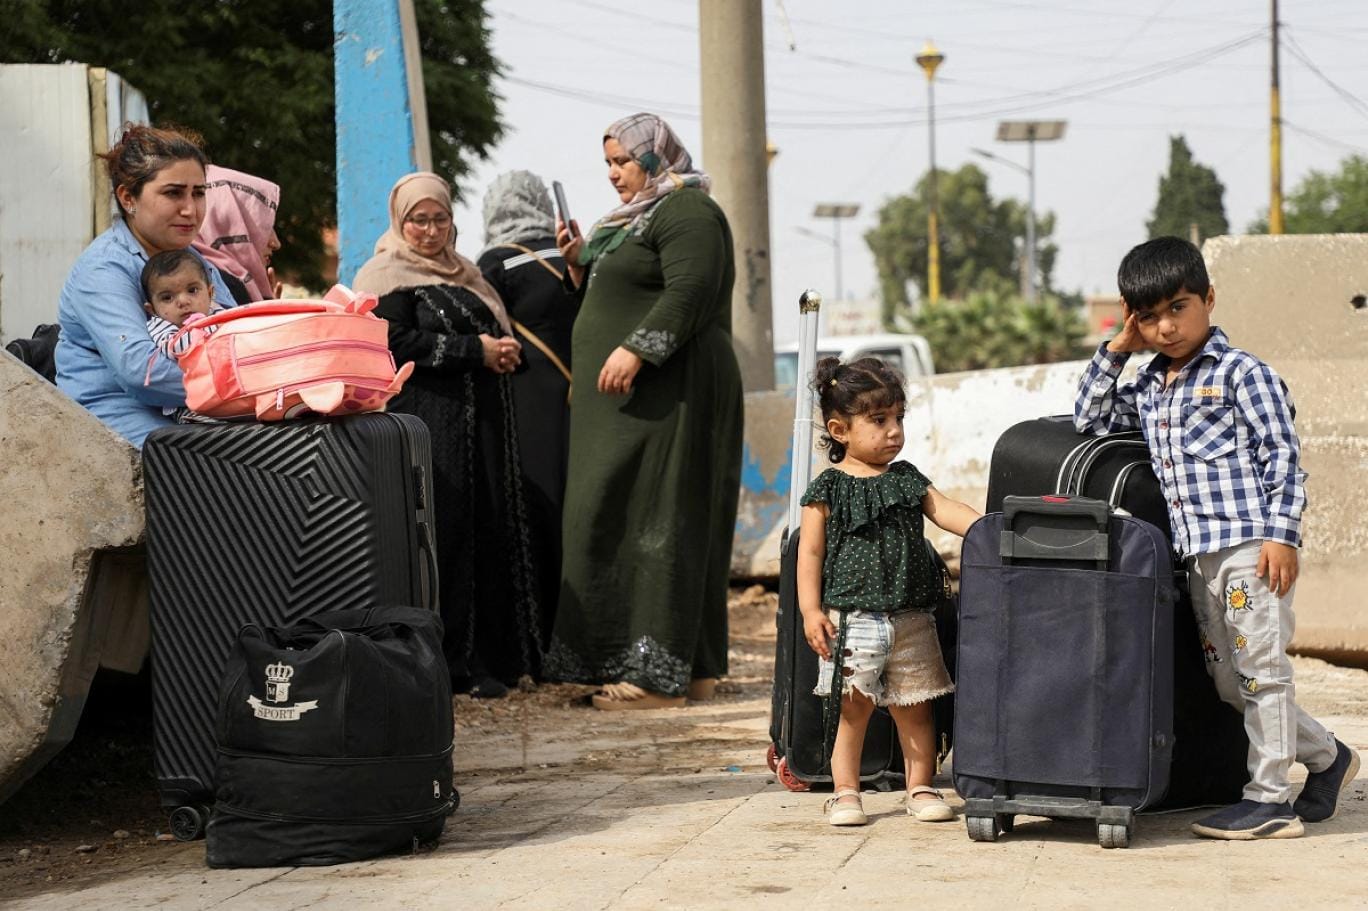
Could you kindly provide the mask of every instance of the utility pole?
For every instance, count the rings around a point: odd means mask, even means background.
[[[774,389],[774,368],[764,63],[762,0],[699,0],[699,35],[701,68],[702,164],[713,179],[713,196],[725,212],[735,240],[736,278],[732,298],[733,339],[746,392]]]
[[[1273,235],[1284,234],[1282,182],[1282,148],[1279,63],[1280,51],[1278,0],[1271,0],[1271,74],[1270,97],[1270,153],[1271,185],[1269,219],[1269,233]]]

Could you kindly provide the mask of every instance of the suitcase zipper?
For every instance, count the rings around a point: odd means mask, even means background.
[[[259,753],[221,746],[217,750],[220,754],[236,758],[251,759],[262,759],[278,762],[299,764],[344,765],[353,765],[386,761],[397,764],[442,759],[451,754],[455,744],[436,754],[411,754],[403,756],[345,757],[307,757]]]
[[[422,821],[447,814],[451,799],[447,799],[437,806],[413,813],[384,816],[374,816],[335,818],[273,813],[246,809],[218,802],[213,807],[213,811],[253,819],[283,822],[304,822],[335,825],[339,824],[348,825],[381,825]]]

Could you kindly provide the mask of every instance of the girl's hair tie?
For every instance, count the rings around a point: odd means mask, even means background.
[[[837,381],[834,377],[830,380],[829,384],[834,387],[837,385]]]

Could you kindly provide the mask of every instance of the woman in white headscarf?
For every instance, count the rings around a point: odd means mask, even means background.
[[[520,365],[520,349],[501,299],[472,262],[456,252],[450,189],[440,176],[425,171],[400,178],[389,195],[390,228],[377,242],[374,255],[359,271],[352,286],[380,297],[375,313],[389,322],[389,344],[397,361],[414,361],[416,370],[387,410],[415,414],[427,423],[431,440],[444,645],[454,690],[481,697],[501,696],[524,675],[538,674],[540,654],[535,584],[509,374]]]
[[[734,275],[733,241],[725,215],[708,194],[709,183],[667,124],[651,114],[637,114],[610,125],[603,136],[603,152],[619,203],[582,238],[559,227],[557,240],[575,283],[585,287],[585,298],[573,332],[573,357],[580,377],[573,387],[569,476],[564,507],[562,581],[555,626],[546,660],[547,676],[603,685],[592,704],[606,710],[679,706],[688,698],[706,698],[727,667],[727,590],[740,477],[742,430],[741,382],[731,337],[731,298]]]
[[[563,284],[565,264],[555,243],[555,218],[550,196],[543,181],[531,172],[519,170],[499,175],[486,191],[483,208],[486,245],[477,265],[505,303],[528,368],[511,377],[517,413],[517,421],[538,580],[538,600],[541,611],[543,637],[550,634],[560,582],[561,524],[569,445],[571,362],[571,331],[579,308],[580,294]]]

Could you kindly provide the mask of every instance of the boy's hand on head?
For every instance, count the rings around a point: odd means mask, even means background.
[[[1273,541],[1265,541],[1261,547],[1256,570],[1256,577],[1266,578],[1269,589],[1280,597],[1288,593],[1298,576],[1298,553],[1295,547],[1281,542]]]
[[[1136,316],[1123,299],[1121,303],[1122,307],[1123,323],[1122,327],[1107,345],[1107,350],[1116,353],[1132,353],[1143,349],[1147,346],[1140,332]]]
[[[810,647],[822,658],[829,660],[831,656],[830,643],[835,639],[837,632],[836,628],[825,614],[819,611],[811,611],[802,613],[805,637]]]

